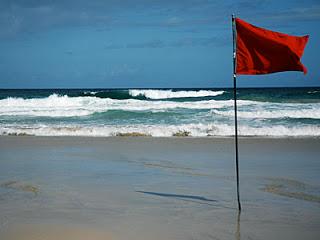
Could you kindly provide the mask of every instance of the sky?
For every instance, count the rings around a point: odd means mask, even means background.
[[[234,13],[238,17],[257,26],[284,33],[301,36],[309,34],[310,38],[301,61],[308,69],[307,76],[300,72],[288,72],[254,76],[238,76],[237,82],[239,87],[275,87],[320,86],[320,46],[320,0],[285,0],[227,1],[193,0],[73,0],[68,1],[56,0],[0,0],[0,88],[175,88],[207,88],[232,87],[232,43],[231,14]]]

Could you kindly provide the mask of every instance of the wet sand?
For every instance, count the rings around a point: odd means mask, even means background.
[[[7,229],[1,236],[1,239],[12,239],[35,240],[56,240],[60,239],[73,240],[111,240],[112,238],[109,233],[102,231],[101,229],[87,228],[83,226],[79,227],[71,226],[45,225],[41,224],[34,225],[36,224],[31,225],[25,224],[27,225],[23,225],[15,226],[11,229]]]
[[[178,138],[124,137],[96,138],[78,137],[60,137],[2,136],[0,142],[0,240],[62,239],[98,239],[171,239],[316,239],[320,239],[320,139],[315,138],[297,139],[275,139],[241,138],[239,147],[240,159],[240,182],[243,210],[239,216],[236,203],[234,168],[234,143],[232,138]]]

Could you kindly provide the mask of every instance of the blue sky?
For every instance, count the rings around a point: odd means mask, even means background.
[[[232,87],[232,47],[231,14],[234,13],[239,17],[255,25],[294,35],[311,35],[302,60],[308,70],[308,75],[298,72],[289,72],[255,76],[238,76],[239,87],[320,86],[320,46],[320,1],[307,0],[303,1],[279,1],[268,0],[246,1],[174,0],[74,0],[68,1],[56,0],[0,0],[0,88],[89,88],[146,87]]]

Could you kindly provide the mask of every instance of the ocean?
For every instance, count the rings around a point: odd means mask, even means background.
[[[234,135],[233,89],[39,89],[0,89],[0,135],[70,136],[115,136],[144,135],[156,137],[187,136],[194,137],[226,137]],[[277,137],[320,137],[320,88],[240,88],[238,92],[238,120],[240,136]]]

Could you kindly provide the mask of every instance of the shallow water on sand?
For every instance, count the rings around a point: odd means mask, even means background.
[[[29,240],[33,236],[46,236],[49,240],[59,232],[59,239],[81,239],[82,232],[87,232],[94,239],[250,239],[318,239],[320,235],[320,179],[319,175],[320,165],[318,158],[320,151],[319,139],[240,139],[240,159],[242,214],[238,215],[235,198],[233,139],[170,138],[135,138],[115,137],[111,138],[35,137],[0,137],[0,239],[10,239]]]

